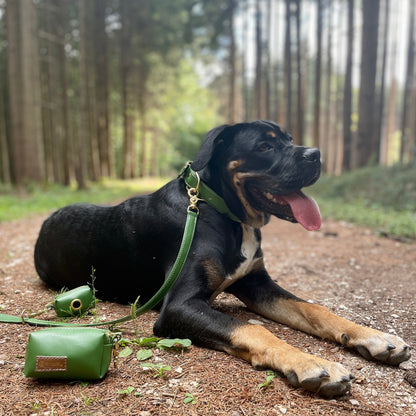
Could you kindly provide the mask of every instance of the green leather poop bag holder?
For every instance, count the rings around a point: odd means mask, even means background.
[[[165,282],[152,298],[142,306],[138,307],[135,302],[132,306],[130,315],[111,321],[86,324],[78,324],[61,321],[52,321],[36,319],[32,317],[28,317],[0,314],[0,322],[27,324],[37,326],[54,327],[33,332],[29,336],[27,347],[24,373],[27,377],[81,380],[87,380],[100,379],[104,377],[110,365],[112,354],[117,357],[117,342],[119,335],[111,335],[110,331],[94,328],[98,326],[106,326],[112,328],[117,324],[131,320],[155,307],[163,298],[176,281],[186,261],[193,239],[199,212],[197,205],[200,193],[204,201],[214,206],[218,205],[215,201],[222,198],[213,198],[213,192],[207,193],[196,172],[191,169],[189,162],[179,175],[184,178],[187,187],[190,204],[187,209],[187,217],[183,237],[176,260]],[[87,286],[80,287],[56,296],[53,305],[58,316],[62,317],[79,315],[95,305],[95,298],[92,290]]]
[[[117,340],[102,329],[79,327],[75,328],[67,327],[45,329],[30,333],[27,345],[24,371],[25,377],[63,379],[92,380],[104,378],[110,364],[114,346]]]
[[[53,308],[54,308],[58,317],[67,317],[85,314],[89,309],[95,307],[96,301],[93,290],[87,285],[84,285],[79,287],[65,292],[61,294],[55,296],[53,304]]]

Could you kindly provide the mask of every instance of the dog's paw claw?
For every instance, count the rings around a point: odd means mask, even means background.
[[[373,358],[368,349],[362,345],[357,345],[356,348],[359,353],[365,358],[368,360],[371,360]]]
[[[340,396],[345,394],[350,391],[351,387],[351,382],[348,377],[343,377],[341,381],[339,382],[332,382],[322,385],[319,391],[320,394],[324,397],[330,399],[336,396]]]
[[[337,396],[343,395],[350,390],[352,381],[355,377],[348,373],[346,369],[339,364],[326,361],[317,363],[315,368],[312,367],[304,368],[303,375],[304,379],[294,371],[290,371],[286,376],[290,384],[295,387],[300,387],[308,391],[317,393],[326,398],[331,398]],[[317,376],[312,376],[314,372]],[[327,369],[322,370],[323,366]]]
[[[296,373],[294,371],[290,371],[286,376],[290,384],[295,387],[300,387],[299,380]]]
[[[360,354],[365,358],[369,360],[373,359],[392,365],[397,365],[409,359],[411,355],[411,348],[399,337],[394,335],[381,333],[373,334],[366,339],[358,341],[352,344]]]
[[[322,378],[318,377],[316,378],[310,378],[302,381],[300,385],[305,390],[314,392],[319,391],[320,388],[322,383]]]
[[[386,362],[389,364],[393,365],[397,365],[404,361],[406,361],[410,359],[411,353],[411,347],[407,345],[406,345],[396,354],[390,355],[390,356]]]

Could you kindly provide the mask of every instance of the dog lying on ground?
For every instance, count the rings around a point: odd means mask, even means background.
[[[190,169],[151,195],[134,197],[114,207],[79,204],[61,208],[44,222],[35,249],[35,263],[38,274],[48,284],[57,288],[71,288],[90,282],[91,267],[96,269],[95,287],[99,298],[123,303],[132,302],[140,295],[140,303],[145,302],[159,289],[174,263],[183,233],[189,201],[185,181],[186,175],[198,173],[202,182],[210,187],[225,203],[227,210],[221,214],[211,203],[199,201],[199,218],[190,253],[178,280],[159,306],[160,313],[154,328],[156,336],[189,338],[197,345],[224,351],[248,361],[255,367],[275,369],[285,375],[291,384],[330,398],[348,392],[354,377],[342,365],[305,353],[283,342],[262,326],[245,323],[211,308],[209,303],[222,291],[235,295],[251,310],[269,319],[355,349],[366,358],[396,365],[410,357],[410,347],[399,337],[355,324],[332,313],[324,307],[306,302],[281,288],[270,277],[263,264],[260,228],[268,223],[271,215],[300,224],[308,230],[317,230],[321,223],[318,206],[300,190],[313,184],[320,175],[320,153],[318,149],[295,146],[290,135],[272,122],[257,122],[221,126],[209,132]]]

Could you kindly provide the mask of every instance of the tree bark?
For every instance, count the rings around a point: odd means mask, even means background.
[[[89,92],[88,83],[87,42],[86,38],[87,34],[87,3],[83,0],[79,0],[80,39],[80,127],[77,135],[76,158],[77,162],[76,171],[76,178],[79,189],[84,189],[88,186],[86,184],[87,174],[87,155],[89,139],[89,113],[88,96]]]
[[[37,21],[33,1],[13,0],[8,0],[6,12],[8,44],[8,68],[9,84],[11,146],[13,162],[13,180],[18,186],[27,181],[43,181],[45,172],[43,154],[40,86],[40,77],[38,55]]]
[[[263,55],[262,32],[262,18],[261,11],[260,0],[257,0],[256,3],[256,69],[255,88],[254,95],[256,99],[256,114],[259,119],[263,118],[263,102],[264,98],[262,92],[262,59]]]
[[[345,74],[344,91],[343,116],[343,170],[347,170],[351,169],[352,155],[352,133],[351,126],[352,104],[352,75],[354,28],[354,0],[348,0],[348,24],[347,47],[347,53]]]
[[[97,181],[101,177],[100,154],[97,126],[96,89],[96,74],[102,70],[95,72],[95,52],[96,48],[95,44],[94,27],[94,3],[87,0],[85,7],[85,22],[84,51],[86,83],[87,88],[86,95],[86,99],[88,127],[88,159],[89,176],[93,181]]]
[[[322,59],[322,23],[323,25],[322,16],[323,8],[322,4],[322,0],[317,0],[317,22],[316,41],[317,47],[315,69],[315,80],[314,103],[314,108],[313,131],[313,147],[320,147],[320,133],[321,111],[321,81]]]
[[[235,22],[235,12],[236,4],[233,0],[230,6],[230,44],[229,57],[230,75],[229,108],[229,120],[231,124],[237,123],[237,95],[236,97],[237,89],[237,79],[236,56],[236,51],[235,28],[234,26]]]
[[[271,37],[272,33],[271,28],[272,6],[271,0],[267,0],[266,33],[267,38],[266,47],[266,57],[265,80],[265,115],[268,120],[273,120],[272,113],[273,115],[272,106],[272,90],[273,92],[272,83],[272,78],[271,55]]]
[[[0,76],[0,181],[4,183],[11,183],[10,164],[10,158],[8,141],[6,127],[6,118],[4,101],[5,95],[3,89],[3,74],[1,71]]]
[[[74,169],[73,152],[73,138],[71,134],[69,119],[69,109],[67,92],[68,90],[67,67],[67,60],[65,50],[65,43],[61,42],[58,46],[58,76],[60,87],[59,102],[60,100],[61,114],[62,143],[61,150],[61,159],[63,166],[63,184],[68,186],[70,184]],[[67,30],[66,16],[65,14],[68,8],[68,2],[61,2],[58,13],[58,34],[62,40],[63,39]]]
[[[288,131],[291,131],[293,127],[292,120],[292,62],[291,39],[291,0],[286,0],[286,11],[285,20],[286,24],[285,31],[285,52],[284,50],[285,63],[284,67],[285,77],[284,75],[285,83],[284,94],[286,98],[285,115],[285,124]]]
[[[95,83],[96,99],[97,121],[97,131],[99,150],[100,166],[101,174],[107,177],[113,175],[113,158],[109,127],[109,88],[108,65],[108,45],[107,36],[105,30],[105,12],[107,0],[94,0],[94,34],[95,46],[94,50],[95,54]]]
[[[323,163],[325,172],[330,172],[333,159],[333,154],[332,150],[334,142],[333,141],[333,137],[331,132],[332,128],[332,103],[333,105],[331,84],[332,76],[332,69],[333,65],[332,60],[332,29],[331,25],[332,19],[332,4],[329,2],[327,13],[327,51],[326,74],[326,96],[325,98],[326,106],[324,118],[324,130],[322,136],[321,149],[323,156]]]
[[[303,87],[302,60],[302,56],[301,51],[302,49],[300,33],[301,28],[300,15],[301,12],[300,7],[300,0],[295,1],[296,8],[295,12],[296,24],[296,55],[297,77],[297,111],[296,118],[297,116],[296,131],[296,137],[298,145],[303,145],[304,143],[303,133],[304,119]]]
[[[147,88],[148,76],[148,69],[146,63],[143,62],[140,70],[138,99],[138,105],[140,120],[140,163],[139,176],[144,177],[148,176],[149,169],[148,168],[148,153],[149,148],[147,138],[148,127],[147,124],[147,112],[148,92]]]
[[[245,48],[242,53],[242,72],[243,104],[243,112],[244,110],[243,120],[248,121],[251,117],[251,107],[252,101],[250,98],[250,91],[247,67],[247,62],[249,58],[248,48]],[[244,0],[244,4],[243,15],[244,13],[243,22],[242,41],[244,45],[248,44],[249,40],[248,31],[248,23],[250,19],[250,11],[248,2]]]
[[[384,125],[385,113],[384,109],[385,99],[385,84],[388,49],[389,20],[389,0],[384,0],[383,19],[382,38],[383,46],[383,50],[381,66],[381,70],[380,89],[378,103],[378,108],[376,124],[376,145],[375,149],[377,152],[377,161],[379,164],[382,158],[381,153],[381,144],[383,140],[382,135]]]
[[[379,7],[379,0],[365,1],[362,3],[363,19],[363,24],[361,54],[361,71],[359,102],[359,113],[357,151],[357,167],[362,167],[375,162],[377,159],[377,145],[376,128],[375,124],[376,120],[374,110],[376,102],[376,86],[375,82],[376,78],[378,39]]]
[[[414,83],[415,59],[415,5],[413,1],[410,2],[409,25],[408,39],[407,60],[407,64],[405,86],[403,104],[401,127],[400,160],[401,164],[411,160],[411,152],[412,154],[411,145],[412,141],[410,137],[411,135],[411,117],[409,109],[411,106],[411,97]]]
[[[126,179],[135,177],[136,171],[135,131],[135,101],[131,93],[135,90],[134,73],[134,65],[132,57],[132,39],[134,35],[133,28],[133,23],[130,14],[132,11],[132,5],[125,1],[121,3],[121,22],[122,26],[121,31],[121,76],[122,100],[123,122],[123,146],[122,163],[121,178]]]

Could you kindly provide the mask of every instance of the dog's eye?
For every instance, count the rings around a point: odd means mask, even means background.
[[[273,149],[273,147],[270,143],[266,142],[261,143],[258,147],[257,150],[261,152],[265,152],[269,150]]]

